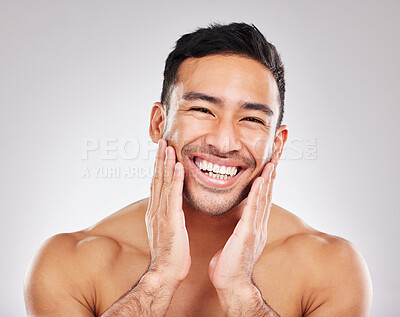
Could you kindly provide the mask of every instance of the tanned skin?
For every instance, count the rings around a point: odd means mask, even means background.
[[[126,207],[88,229],[73,233],[57,235],[46,242],[33,260],[28,270],[25,285],[25,297],[28,316],[307,316],[314,317],[337,316],[369,316],[372,294],[372,288],[368,269],[362,257],[349,241],[317,231],[286,210],[272,203],[273,184],[277,174],[277,168],[287,137],[287,126],[276,127],[279,110],[278,90],[271,72],[254,60],[238,56],[213,55],[184,61],[179,70],[179,81],[173,92],[168,116],[164,105],[155,102],[151,113],[150,136],[159,146],[155,164],[150,197]],[[222,165],[240,166],[240,172],[230,181],[217,182],[196,169],[195,163],[203,159]],[[250,105],[269,105],[271,112]],[[233,204],[244,193],[244,199]]]

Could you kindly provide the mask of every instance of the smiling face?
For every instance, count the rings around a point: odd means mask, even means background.
[[[178,72],[178,82],[171,93],[169,111],[166,117],[164,106],[158,103],[153,108],[150,132],[154,142],[162,136],[175,148],[178,161],[183,163],[185,170],[184,197],[197,210],[210,215],[220,215],[237,206],[248,194],[253,180],[260,175],[265,164],[270,161],[273,155],[280,157],[287,135],[287,128],[283,125],[276,131],[276,124],[279,114],[279,94],[276,82],[272,74],[265,66],[251,59],[234,55],[212,55],[200,58],[188,58],[181,65]]]

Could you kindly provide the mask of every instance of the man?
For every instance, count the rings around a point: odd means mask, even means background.
[[[274,46],[266,41],[256,27],[241,23],[214,25],[181,37],[166,61],[161,101],[154,104],[151,114],[150,137],[159,144],[150,197],[126,207],[92,227],[83,231],[55,236],[45,243],[28,270],[25,291],[27,311],[30,316],[309,316],[368,316],[371,304],[372,288],[367,266],[359,253],[346,240],[325,234],[311,228],[294,215],[271,202],[271,195],[277,167],[288,135],[287,126],[281,125],[285,93],[283,65]]]

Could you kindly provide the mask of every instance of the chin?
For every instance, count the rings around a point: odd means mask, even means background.
[[[219,216],[225,214],[240,204],[247,197],[251,187],[251,185],[249,185],[238,194],[222,192],[216,189],[215,191],[211,191],[208,189],[201,190],[197,190],[196,193],[184,186],[183,195],[189,204],[196,210],[206,215],[213,216]]]

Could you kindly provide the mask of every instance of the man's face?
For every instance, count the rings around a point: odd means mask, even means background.
[[[184,196],[195,209],[210,215],[220,215],[230,210],[247,197],[253,180],[261,174],[264,165],[272,159],[276,124],[279,113],[279,94],[276,82],[271,72],[258,62],[248,58],[237,56],[210,55],[202,58],[189,58],[182,63],[178,72],[179,80],[172,91],[169,110],[165,124],[164,137],[176,150],[177,159],[185,166]]]

